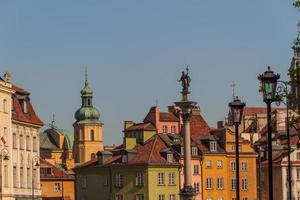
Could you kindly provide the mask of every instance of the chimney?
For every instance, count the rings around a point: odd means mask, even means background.
[[[106,162],[112,158],[113,154],[109,151],[98,151],[97,154],[98,164],[101,165],[102,165]]]
[[[134,137],[124,137],[123,142],[124,147],[126,150],[130,150],[134,148],[135,147],[137,142],[136,143],[136,138]]]
[[[223,128],[224,128],[224,121],[218,121],[217,123],[217,127],[218,129]]]
[[[124,124],[124,130],[125,130],[133,125],[135,123],[132,121],[125,121]]]

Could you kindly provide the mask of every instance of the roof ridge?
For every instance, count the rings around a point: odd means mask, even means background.
[[[156,145],[157,139],[158,138],[156,134],[154,140],[154,141],[152,145],[150,153],[148,158],[147,161],[149,164],[149,161],[153,153],[155,145]]]

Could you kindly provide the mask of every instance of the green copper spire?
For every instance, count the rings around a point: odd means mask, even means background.
[[[81,91],[82,105],[80,109],[79,108],[75,114],[75,118],[77,122],[81,121],[82,122],[99,122],[100,114],[100,112],[95,108],[94,108],[92,103],[93,97],[93,91],[90,86],[88,82],[88,78],[87,67],[85,69],[85,82],[84,87]]]
[[[293,44],[292,48],[294,51],[294,58],[300,58],[300,22],[298,25],[298,33],[297,37],[294,42],[294,46]]]

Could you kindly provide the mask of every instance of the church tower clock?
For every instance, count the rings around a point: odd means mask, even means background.
[[[93,106],[93,91],[90,86],[87,79],[87,70],[85,73],[85,83],[84,87],[81,91],[81,95],[82,103],[81,107],[76,111],[75,116],[76,121],[73,125],[74,129],[74,136],[73,153],[74,159],[76,164],[80,164],[96,158],[96,153],[103,150],[102,128],[103,124],[100,120],[100,113],[98,109]]]

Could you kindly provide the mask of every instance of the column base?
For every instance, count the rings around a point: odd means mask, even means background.
[[[194,200],[194,199],[196,195],[196,193],[193,187],[191,186],[183,186],[185,187],[181,189],[180,194],[181,200]]]

